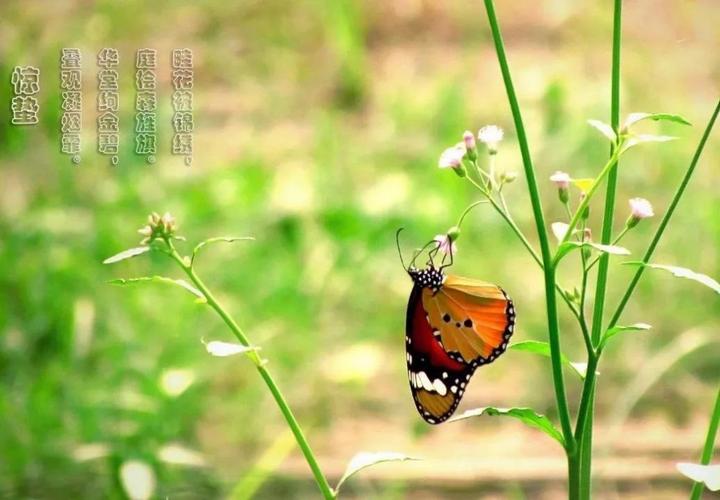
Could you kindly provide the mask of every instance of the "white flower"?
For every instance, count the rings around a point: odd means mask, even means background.
[[[460,166],[463,158],[466,152],[465,147],[463,143],[460,143],[452,147],[446,149],[441,155],[439,159],[438,164],[439,168],[456,168]]]
[[[561,171],[557,171],[550,177],[550,181],[553,182],[558,189],[568,189],[570,185],[571,180],[570,175],[566,173]]]
[[[631,209],[631,217],[638,219],[643,219],[655,216],[654,215],[653,208],[651,204],[648,200],[641,198],[634,198],[629,200],[629,204]]]
[[[504,134],[503,129],[495,125],[487,125],[480,129],[477,136],[479,141],[485,144],[488,148],[491,153],[496,152],[498,144],[502,141]]]
[[[434,241],[437,242],[437,247],[443,254],[447,255],[451,253],[454,255],[457,253],[457,246],[455,242],[446,234],[440,234],[435,236]]]

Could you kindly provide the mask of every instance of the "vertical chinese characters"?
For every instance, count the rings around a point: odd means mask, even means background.
[[[11,123],[14,125],[33,125],[38,123],[38,119],[39,105],[37,95],[40,89],[40,70],[32,66],[15,66],[11,76],[11,82],[13,89],[13,97],[11,100],[11,110],[12,114]]]
[[[136,93],[135,110],[135,154],[145,155],[148,163],[154,163],[157,150],[157,77],[155,71],[157,67],[157,51],[153,49],[139,49],[136,53],[136,75],[135,82]]]
[[[97,77],[98,81],[97,112],[101,113],[97,117],[98,143],[98,152],[111,157],[112,165],[118,165],[119,137],[119,82],[118,77],[119,55],[117,49],[111,48],[102,48],[98,54],[97,63],[99,69]]]
[[[82,119],[82,88],[81,55],[80,48],[62,48],[60,62],[61,114],[61,153],[72,156],[72,161],[77,164],[80,160]]]
[[[194,75],[193,70],[193,52],[187,48],[172,50],[172,81],[173,89],[172,100],[173,112],[172,123],[173,127],[172,148],[172,154],[184,156],[186,165],[192,165],[194,120],[193,115],[193,96],[192,92]]]

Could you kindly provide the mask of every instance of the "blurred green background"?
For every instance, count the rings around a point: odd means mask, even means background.
[[[40,1],[3,0],[0,11],[0,163],[0,498],[123,498],[119,467],[130,459],[151,465],[160,498],[314,498],[317,491],[274,403],[249,362],[240,358],[210,358],[200,340],[232,340],[219,318],[178,290],[153,285],[124,289],[105,284],[110,278],[177,273],[159,254],[104,267],[101,260],[140,241],[137,231],[150,211],[171,211],[190,243],[215,235],[253,235],[258,241],[211,247],[200,257],[199,272],[262,350],[333,483],[355,451],[393,450],[423,457],[425,461],[376,467],[350,480],[345,491],[347,498],[558,498],[564,489],[563,451],[514,421],[487,418],[430,428],[419,420],[408,390],[403,347],[404,310],[410,285],[395,253],[394,230],[404,225],[403,244],[409,250],[446,230],[478,195],[452,173],[436,168],[439,152],[458,141],[463,131],[494,122],[507,130],[497,162],[500,170],[522,172],[516,141],[481,2],[315,0],[244,2]],[[648,272],[623,320],[651,323],[655,328],[611,345],[602,363],[598,398],[596,478],[600,498],[677,498],[690,489],[673,464],[697,458],[719,374],[718,296],[688,282]],[[611,1],[497,2],[550,223],[564,216],[548,177],[558,168],[584,178],[598,171],[607,156],[607,143],[585,123],[589,117],[609,121]],[[720,8],[715,0],[686,1],[625,2],[622,111],[678,112],[695,124],[695,128],[649,124],[647,130],[681,136],[677,142],[634,149],[623,160],[616,225],[626,218],[628,197],[648,197],[662,215],[720,93]],[[541,273],[505,225],[488,208],[480,208],[466,221],[454,272],[499,283],[514,297],[520,316],[515,340],[546,339]],[[718,194],[720,144],[716,131],[655,261],[720,276]],[[461,406],[529,406],[554,417],[549,362],[525,353],[513,352],[476,374]],[[161,153],[152,167],[132,153],[134,52],[146,46],[159,50]],[[105,46],[120,50],[122,152],[115,168],[95,152],[95,54]],[[76,46],[84,51],[84,160],[76,167],[59,152],[59,50]],[[170,50],[191,47],[195,56],[195,158],[190,169],[170,153]],[[26,128],[9,125],[10,74],[15,64],[41,67],[40,125]],[[536,243],[523,175],[506,190],[516,221]],[[571,317],[563,310],[564,346],[568,358],[581,360],[584,348]],[[634,229],[623,243],[638,256],[658,223],[658,217]],[[614,258],[608,302],[614,306],[631,273]],[[578,400],[579,381],[567,372],[570,401]],[[561,279],[569,285],[578,282],[570,259]],[[590,220],[599,235],[598,205]]]

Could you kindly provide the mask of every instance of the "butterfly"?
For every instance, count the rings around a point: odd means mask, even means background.
[[[453,275],[446,275],[444,269],[452,265],[452,240],[448,241],[450,263],[435,266],[433,259],[442,245],[434,240],[423,248],[436,243],[435,247],[428,253],[430,258],[426,268],[420,269],[414,266],[414,262],[420,252],[416,253],[409,267],[403,266],[413,282],[407,308],[405,341],[408,376],[413,398],[418,411],[424,420],[431,424],[438,424],[448,419],[455,411],[473,374],[477,368],[493,361],[505,351],[515,326],[515,309],[512,301],[502,288],[494,284]]]

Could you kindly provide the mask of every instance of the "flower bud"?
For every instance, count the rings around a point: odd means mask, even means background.
[[[437,242],[437,247],[442,253],[446,255],[450,254],[455,255],[457,252],[457,247],[453,238],[448,235],[450,234],[440,234],[435,236],[434,241]]]
[[[150,243],[158,238],[166,240],[174,237],[177,227],[174,217],[168,212],[161,216],[158,213],[154,212],[149,215],[147,224],[137,231],[144,237],[140,244],[144,245]]]
[[[475,138],[473,133],[469,131],[465,131],[463,135],[463,141],[467,154],[468,158],[473,161],[477,159],[477,154]]]
[[[513,182],[517,179],[517,173],[513,171],[508,171],[510,172],[502,172],[500,175],[500,183],[503,184],[509,184]]]
[[[466,152],[465,147],[463,143],[460,143],[450,148],[447,148],[441,155],[438,162],[438,168],[451,168],[461,177],[466,177],[466,169],[463,162]]]
[[[570,176],[566,173],[561,171],[557,171],[550,177],[550,181],[553,182],[558,189],[558,194],[560,201],[564,204],[569,201],[569,188],[571,180]]]

